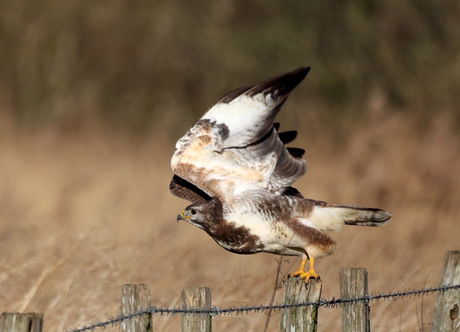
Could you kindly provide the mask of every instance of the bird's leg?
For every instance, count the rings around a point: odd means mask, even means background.
[[[319,275],[315,272],[314,267],[314,261],[315,261],[314,257],[311,257],[307,258],[303,258],[298,271],[295,272],[288,275],[288,277],[299,277],[307,282],[310,278],[319,279]],[[305,267],[308,259],[309,261],[309,269],[306,273],[305,271]]]
[[[302,258],[302,260],[299,269],[295,272],[288,274],[288,277],[297,277],[305,273],[305,268],[308,258]]]
[[[308,281],[310,278],[319,279],[319,276],[314,269],[314,263],[315,259],[314,257],[310,257],[309,260],[309,271],[308,271],[304,273],[299,276],[300,278],[306,280],[304,281]]]

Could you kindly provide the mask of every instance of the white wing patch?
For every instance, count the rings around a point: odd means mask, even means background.
[[[276,107],[278,103],[272,99],[271,94],[265,95],[261,93],[254,96],[241,95],[229,103],[220,103],[212,107],[208,112],[203,115],[201,119],[207,119],[212,122],[223,123],[229,128],[230,136],[224,143],[224,147],[235,147],[244,146],[254,142],[255,138],[253,134],[257,128],[267,116],[267,112]]]

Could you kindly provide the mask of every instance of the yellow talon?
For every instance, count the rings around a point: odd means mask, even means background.
[[[305,273],[304,269],[307,262],[307,259],[302,259],[301,265],[297,271],[292,273],[287,276],[289,277],[297,277]]]
[[[305,268],[307,261],[307,259],[303,259],[300,265],[299,270],[293,273],[288,275],[288,277],[299,277],[305,281],[307,283],[310,278],[319,279],[319,275],[315,272],[314,267],[314,260],[316,260],[312,257],[310,257],[309,271],[305,272]]]

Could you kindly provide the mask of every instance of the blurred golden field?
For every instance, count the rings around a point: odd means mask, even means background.
[[[460,129],[460,9],[458,2],[388,1],[257,1],[185,2],[177,0],[146,2],[119,0],[103,1],[5,0],[0,9],[0,310],[45,313],[45,331],[62,331],[117,315],[123,283],[146,283],[152,290],[152,304],[158,307],[180,306],[180,290],[192,286],[210,286],[215,306],[224,307],[268,304],[274,291],[280,257],[267,254],[245,256],[232,254],[219,247],[208,235],[189,224],[176,222],[176,216],[188,203],[169,194],[169,161],[175,142],[207,108],[231,89],[263,80],[309,64],[312,72],[290,97],[278,118],[284,130],[300,131],[294,146],[305,148],[309,171],[295,186],[308,197],[335,203],[380,207],[393,213],[393,219],[384,228],[346,227],[333,236],[338,242],[336,253],[317,262],[325,298],[339,297],[339,272],[341,267],[367,267],[371,293],[423,288],[439,285],[444,253],[460,247]],[[371,303],[372,331],[429,331],[436,295]],[[212,318],[215,331],[263,331],[267,313]],[[341,309],[319,309],[319,331],[335,331],[341,327]],[[181,317],[154,317],[157,331],[178,331]],[[281,277],[297,268],[298,258],[282,259]],[[280,313],[273,312],[268,331],[277,331]],[[278,285],[274,302],[281,303],[285,286]]]
[[[141,140],[133,140],[99,132],[88,132],[69,137],[47,131],[19,132],[2,122],[1,146],[1,242],[2,262],[0,303],[3,311],[45,312],[45,330],[61,330],[104,319],[118,313],[121,285],[125,283],[146,283],[152,288],[152,304],[163,307],[180,305],[180,290],[192,286],[209,286],[213,293],[213,303],[220,307],[267,304],[272,294],[278,266],[277,257],[267,254],[244,256],[229,253],[219,247],[203,232],[186,223],[176,223],[176,216],[187,203],[168,194],[168,185],[171,175],[168,159],[174,144],[155,133]],[[346,227],[335,236],[338,246],[335,254],[318,262],[318,270],[323,280],[323,297],[339,296],[338,278],[341,267],[366,267],[369,272],[371,293],[435,286],[439,284],[444,253],[459,246],[458,201],[460,194],[460,162],[458,135],[452,131],[449,118],[441,115],[422,131],[417,129],[416,120],[408,116],[388,116],[382,113],[369,116],[368,121],[347,127],[347,142],[337,148],[325,135],[315,138],[308,134],[310,125],[306,123],[294,127],[302,130],[297,143],[306,147],[310,168],[305,178],[296,185],[310,197],[341,203],[356,203],[389,209],[395,217],[384,228]],[[373,329],[377,331],[399,330],[413,331],[430,322],[435,295],[373,304],[371,308]],[[215,330],[262,330],[266,315],[253,313],[235,317],[215,317]],[[320,309],[320,331],[328,331],[340,328],[340,309]],[[179,317],[156,317],[160,331],[178,330]],[[298,259],[290,258],[281,265],[282,276],[297,267]],[[275,314],[270,327],[275,330],[279,320]],[[283,290],[278,290],[275,301],[281,302]],[[288,102],[283,112],[293,108]]]

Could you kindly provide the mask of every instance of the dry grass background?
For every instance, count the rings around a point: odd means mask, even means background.
[[[272,296],[279,257],[266,254],[243,256],[227,253],[203,232],[186,223],[176,223],[176,216],[188,203],[169,194],[169,159],[176,141],[196,118],[225,92],[308,64],[313,67],[308,79],[294,91],[280,116],[284,129],[299,129],[298,146],[307,148],[308,174],[295,185],[307,196],[325,201],[381,207],[394,213],[392,221],[383,228],[345,228],[334,236],[339,244],[335,254],[318,262],[317,268],[323,280],[323,297],[339,296],[339,268],[363,266],[369,270],[371,293],[438,285],[445,251],[459,248],[460,148],[459,122],[460,88],[460,7],[457,2],[401,1],[236,1],[107,1],[5,0],[0,9],[0,264],[0,307],[1,311],[44,312],[46,331],[59,331],[118,314],[121,289],[123,283],[147,283],[152,289],[152,304],[163,307],[180,306],[180,291],[187,286],[211,286],[214,304],[220,307],[267,304]],[[372,331],[419,331],[428,329],[436,295],[371,304]],[[216,317],[213,322],[216,331],[262,331],[267,315],[261,313],[231,317]],[[320,331],[334,331],[340,329],[340,309],[319,309]],[[180,317],[155,317],[158,331],[178,331]],[[298,259],[283,260],[282,276],[297,268]],[[277,329],[279,314],[275,312],[269,331]],[[281,286],[274,301],[281,302],[283,291]]]
[[[5,117],[0,124],[0,221],[1,283],[0,304],[1,311],[44,312],[46,331],[58,331],[105,319],[118,313],[121,285],[125,283],[147,283],[152,289],[152,304],[162,307],[180,306],[180,290],[190,286],[210,286],[214,305],[221,307],[267,304],[272,296],[279,257],[266,254],[243,256],[229,253],[219,247],[203,232],[186,223],[176,223],[176,215],[188,203],[172,196],[167,189],[170,177],[169,159],[175,144],[156,131],[140,139],[131,139],[104,131],[90,130],[71,135],[62,135],[51,130],[33,130],[17,129]],[[318,262],[317,268],[323,280],[323,297],[339,296],[339,272],[341,267],[366,267],[369,272],[371,293],[436,286],[440,281],[443,257],[446,251],[459,248],[459,230],[460,166],[459,139],[446,112],[424,122],[409,113],[387,112],[383,106],[370,105],[366,117],[357,123],[349,123],[339,128],[328,125],[326,120],[311,114],[284,129],[297,129],[301,132],[296,144],[307,148],[308,173],[296,186],[309,197],[339,203],[347,203],[386,208],[394,214],[391,222],[384,228],[345,228],[333,236],[339,243],[335,254]],[[436,295],[374,303],[371,307],[373,331],[419,331],[429,326]],[[266,313],[254,313],[233,317],[216,317],[213,322],[216,331],[233,330],[261,331],[265,325]],[[321,308],[319,331],[331,331],[340,329],[340,309]],[[154,318],[158,331],[173,331],[179,328],[180,316]],[[298,259],[283,260],[281,271],[283,275],[297,267]],[[269,330],[277,330],[279,314],[274,312]],[[288,102],[283,113],[303,106]],[[345,139],[338,143],[333,138],[338,128]],[[282,285],[274,301],[282,302]]]

